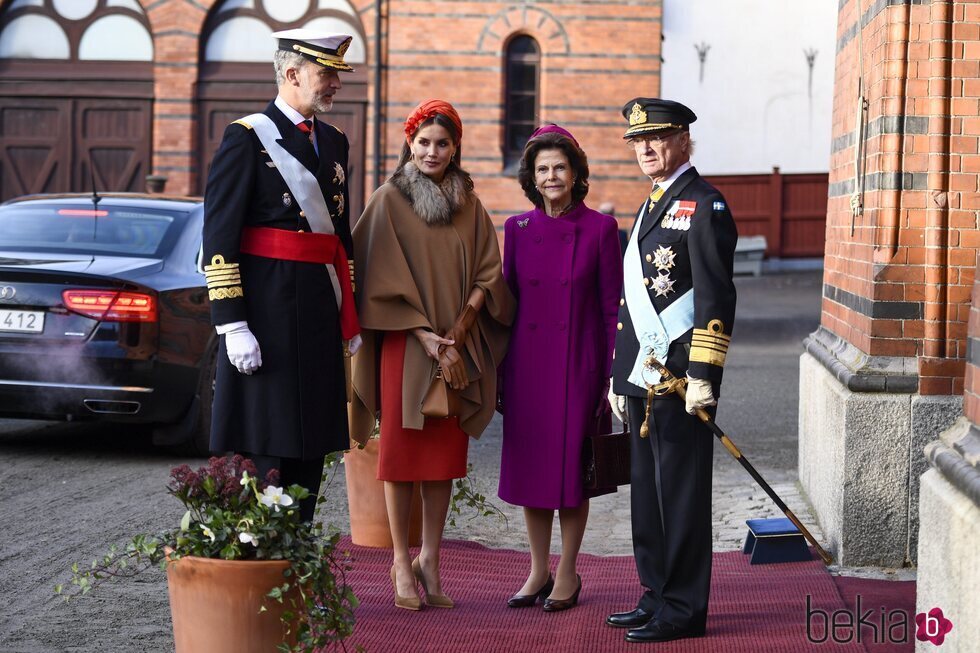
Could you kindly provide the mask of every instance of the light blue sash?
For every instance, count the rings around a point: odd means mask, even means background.
[[[645,368],[646,358],[652,354],[665,365],[670,344],[693,327],[694,311],[694,291],[690,289],[671,303],[662,313],[658,314],[650,298],[648,288],[642,283],[644,276],[638,241],[643,216],[649,200],[641,208],[633,230],[624,261],[624,287],[625,299],[639,346],[639,351],[627,381],[641,388],[660,381],[660,375]]]

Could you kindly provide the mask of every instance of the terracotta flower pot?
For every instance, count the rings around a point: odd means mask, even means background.
[[[289,565],[289,561],[233,561],[187,556],[167,562],[167,574],[176,653],[218,652],[225,651],[257,652],[274,651],[283,640],[295,645],[296,622],[290,629],[292,634],[287,638],[281,616],[289,601],[288,595],[282,604],[265,596],[269,591],[284,582],[283,572]]]
[[[391,548],[392,544],[384,494],[384,482],[377,479],[378,453],[379,443],[378,439],[370,439],[364,449],[352,449],[344,454],[344,460],[349,508],[351,537],[354,544],[371,547],[384,548]],[[421,497],[418,484],[415,484],[409,526],[409,542],[411,546],[419,546],[421,542]]]

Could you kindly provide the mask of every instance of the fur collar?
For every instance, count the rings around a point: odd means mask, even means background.
[[[467,202],[468,196],[464,175],[454,166],[448,167],[441,183],[437,184],[430,178],[419,170],[413,162],[409,161],[391,177],[391,182],[410,202],[416,214],[428,225],[451,225],[453,215]]]

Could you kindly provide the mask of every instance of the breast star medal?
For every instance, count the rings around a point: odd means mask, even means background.
[[[657,276],[651,278],[652,286],[656,293],[656,296],[666,296],[673,291],[674,280],[667,274],[662,272]]]
[[[653,264],[658,270],[664,272],[674,267],[676,254],[669,246],[661,246],[654,252]]]

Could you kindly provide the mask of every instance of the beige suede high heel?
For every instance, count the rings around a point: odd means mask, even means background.
[[[410,596],[402,596],[398,593],[395,568],[393,565],[390,572],[390,576],[395,595],[395,606],[404,609],[416,611],[421,610],[422,606],[421,601],[418,595]]]
[[[413,572],[416,578],[422,586],[425,596],[425,603],[431,607],[444,608],[454,608],[454,603],[451,598],[444,594],[431,594],[428,589],[426,581],[418,557],[412,561]]]

